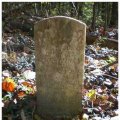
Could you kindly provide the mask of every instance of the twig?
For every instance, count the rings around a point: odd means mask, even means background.
[[[118,80],[118,78],[112,76],[107,74],[103,73],[103,76],[107,76],[114,79]]]
[[[108,40],[113,42],[118,43],[118,40],[114,39],[112,39],[108,38]]]

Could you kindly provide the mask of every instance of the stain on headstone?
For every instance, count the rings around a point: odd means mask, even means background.
[[[34,33],[35,38],[36,60],[36,74],[37,96],[37,112],[42,116],[46,116],[44,117],[50,116],[54,118],[57,118],[65,116],[67,117],[70,116],[70,117],[74,116],[78,114],[82,111],[82,85],[84,70],[84,59],[85,49],[86,29],[86,25],[80,21],[77,20],[69,17],[60,16],[56,16],[56,17],[47,18],[35,24]]]

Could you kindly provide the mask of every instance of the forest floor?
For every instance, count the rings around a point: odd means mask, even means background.
[[[34,42],[33,38],[24,32],[15,30],[17,31],[11,32],[3,32],[2,49],[2,107],[2,120],[33,120],[33,118],[37,120],[40,118],[36,117],[38,116],[33,114],[35,110],[36,104],[36,96],[35,73],[35,56],[34,51],[35,49]],[[118,50],[111,49],[106,47],[102,47],[101,48],[100,43],[90,45],[86,45],[85,54],[85,63],[84,67],[85,69],[83,85],[83,89],[82,93],[83,93],[82,99],[83,113],[83,119],[86,120],[110,120],[115,119],[113,120],[118,120],[118,64]],[[80,120],[80,116],[78,114],[78,117],[72,120]]]

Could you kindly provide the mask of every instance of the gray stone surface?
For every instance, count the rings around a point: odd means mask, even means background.
[[[37,96],[37,112],[41,115],[46,117],[47,120],[47,116],[55,117],[68,116],[73,116],[78,114],[82,109],[82,105],[81,101],[82,97],[81,90],[82,92],[82,85],[84,69],[84,57],[85,51],[86,25],[83,23],[77,20],[67,17],[59,16],[55,16],[57,17],[53,17],[45,19],[35,24],[34,30],[36,55],[36,74]]]

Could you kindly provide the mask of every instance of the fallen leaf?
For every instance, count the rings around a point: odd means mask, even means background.
[[[3,83],[2,81],[2,89],[6,91],[13,92],[15,89],[15,85],[13,83],[4,81]]]
[[[17,62],[17,56],[15,52],[11,52],[9,55],[8,59],[10,60],[8,61],[15,63],[13,62]]]
[[[26,95],[24,91],[20,91],[19,93],[18,91],[18,95],[17,93],[18,97],[20,97],[20,98],[25,96]]]
[[[34,72],[30,70],[25,70],[27,71],[23,72],[23,76],[27,79],[35,79],[35,72]]]
[[[33,87],[33,85],[27,82],[22,82],[23,85],[29,87]]]
[[[95,100],[96,98],[96,90],[91,90],[85,95],[91,100]]]
[[[15,90],[16,86],[16,84],[13,79],[12,79],[8,77],[4,79],[2,83],[2,89],[9,92],[13,92]]]

